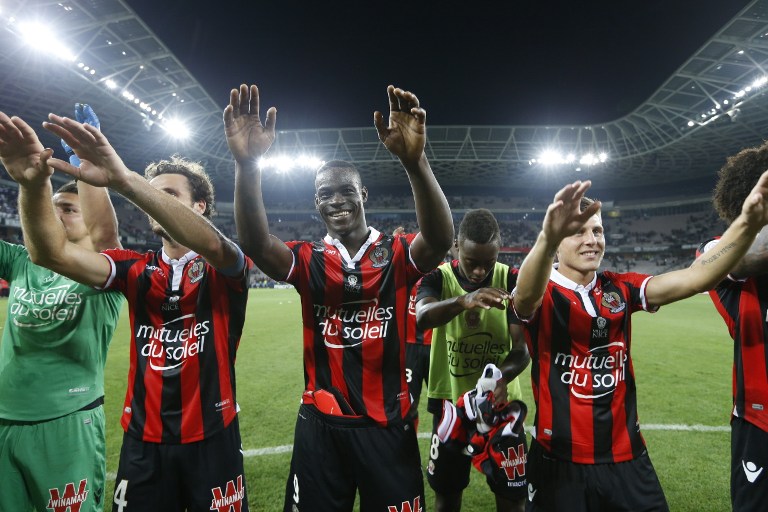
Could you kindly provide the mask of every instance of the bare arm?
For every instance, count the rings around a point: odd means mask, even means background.
[[[593,204],[583,212],[580,211],[580,201],[591,184],[589,181],[583,182],[577,181],[564,187],[556,194],[553,202],[548,207],[542,228],[533,247],[522,263],[519,272],[513,301],[516,312],[520,318],[528,318],[537,310],[542,303],[558,247],[563,239],[577,232],[589,218],[596,214],[600,206],[599,201]]]
[[[266,126],[262,126],[259,111],[259,91],[255,85],[241,85],[239,90],[233,89],[230,94],[230,102],[224,112],[225,133],[228,145],[235,159],[235,192],[234,205],[236,226],[239,240],[243,250],[265,274],[276,280],[285,280],[293,262],[292,252],[282,241],[270,234],[261,185],[261,170],[257,161],[269,149],[275,137],[276,110],[273,106],[267,111]]]
[[[17,117],[11,118],[0,112],[0,159],[11,177],[19,184],[19,213],[27,249],[33,262],[83,283],[96,286],[104,284],[111,271],[108,261],[102,256],[68,241],[64,228],[55,213],[52,201],[51,169],[46,163],[52,153],[51,149],[45,150],[34,132],[27,123]]]
[[[44,127],[66,141],[80,158],[82,164],[79,168],[59,159],[51,159],[47,162],[52,167],[94,186],[103,187],[108,186],[126,197],[158,222],[176,242],[197,252],[216,268],[229,268],[237,262],[239,255],[238,248],[201,215],[163,191],[156,189],[142,177],[127,168],[102,133],[93,127],[51,114],[49,118],[52,122],[44,123]]]
[[[509,324],[509,330],[511,347],[507,356],[499,366],[502,373],[502,378],[498,381],[494,396],[499,398],[498,403],[507,401],[507,393],[506,386],[521,374],[529,364],[531,359],[525,341],[521,325]]]
[[[505,310],[504,300],[510,298],[507,291],[497,288],[482,288],[473,292],[446,299],[441,301],[434,297],[425,297],[417,303],[416,308],[417,328],[422,329],[429,329],[444,325],[464,311],[476,308],[488,309],[493,308]]]
[[[741,260],[733,269],[730,274],[738,278],[745,278],[763,274],[768,272],[768,229],[763,228],[758,235],[745,256]]]
[[[453,243],[454,233],[452,217],[447,200],[434,175],[424,152],[426,141],[426,111],[419,106],[419,100],[414,94],[390,85],[387,89],[390,107],[389,125],[385,125],[382,114],[378,111],[374,113],[374,122],[380,139],[391,153],[398,157],[406,171],[411,185],[415,203],[417,220],[420,232],[410,245],[412,259],[421,270],[429,270],[435,267],[441,262]]]
[[[94,187],[83,182],[78,182],[78,193],[83,219],[88,230],[94,250],[99,251],[112,248],[121,248],[117,220],[114,208],[109,197],[108,189],[104,188]]]
[[[52,187],[49,178],[39,186],[20,183],[19,194],[19,210],[25,242],[31,261],[84,284],[92,286],[103,286],[110,276],[111,268],[107,259],[100,254],[68,241],[63,225],[56,216],[51,199]]]
[[[710,290],[722,281],[753,245],[755,238],[768,221],[768,170],[761,177],[744,202],[741,213],[728,228],[715,246],[695,260],[691,266],[685,269],[662,274],[651,279],[646,286],[646,301],[651,306],[659,306],[689,297],[695,294]]]

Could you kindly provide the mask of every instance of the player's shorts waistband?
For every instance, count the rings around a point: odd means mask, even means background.
[[[366,416],[339,416],[323,413],[314,404],[302,403],[299,410],[300,415],[305,414],[310,416],[332,426],[346,428],[366,428],[380,426],[377,422]]]

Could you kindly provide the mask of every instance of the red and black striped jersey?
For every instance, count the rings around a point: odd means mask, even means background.
[[[294,252],[294,263],[286,281],[294,285],[301,297],[303,326],[305,387],[310,391],[335,387],[339,389],[357,414],[367,416],[383,426],[400,422],[409,410],[410,402],[406,380],[404,343],[410,290],[422,274],[411,260],[409,246],[416,234],[386,236],[371,228],[367,241],[352,258],[339,241],[326,236],[324,240],[315,242],[291,242],[287,244]]]
[[[416,322],[416,314],[417,292],[420,281],[421,283],[421,278],[413,287],[409,296],[408,313],[408,322],[406,328],[406,343],[430,346],[432,341],[432,329],[418,329]]]
[[[640,431],[637,412],[636,385],[631,357],[631,313],[641,309],[649,310],[645,298],[645,287],[651,276],[634,273],[599,272],[590,284],[582,287],[553,269],[541,306],[531,319],[523,320],[524,331],[532,360],[531,375],[536,410],[534,436],[541,445],[554,456],[562,460],[586,464],[614,463],[633,459],[645,452],[645,444]]]
[[[127,390],[121,424],[128,434],[147,442],[168,443],[190,443],[210,437],[230,424],[237,414],[235,380],[235,357],[243,327],[248,291],[248,270],[252,264],[247,257],[242,275],[227,277],[208,264],[196,253],[190,252],[177,260],[172,260],[163,252],[138,253],[134,251],[113,249],[102,252],[112,264],[112,273],[104,288],[119,290],[126,296],[129,308],[132,338]]]
[[[733,405],[732,415],[743,419],[768,433],[768,275],[760,275],[742,280],[737,280],[729,277],[708,293],[716,308],[724,320],[734,341],[734,360],[732,373],[733,385]]]

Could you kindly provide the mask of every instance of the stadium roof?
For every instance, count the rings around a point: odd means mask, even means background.
[[[768,132],[768,0],[755,0],[727,22],[641,105],[622,118],[587,126],[429,126],[427,153],[440,183],[446,187],[481,186],[503,187],[506,183],[520,190],[551,189],[569,180],[592,178],[602,186],[620,190],[658,184],[678,190],[695,179],[711,182],[727,156],[745,147],[761,143]],[[0,109],[37,124],[49,112],[69,114],[76,100],[96,105],[104,130],[128,165],[140,170],[150,161],[176,152],[205,162],[215,180],[222,200],[232,196],[233,164],[224,141],[221,114],[226,98],[214,100],[174,55],[123,0],[0,0]],[[366,184],[406,184],[404,173],[379,141],[373,127],[280,131],[270,156],[312,155],[324,160],[349,159],[360,167]],[[192,135],[183,141],[172,138],[165,128],[176,118],[185,121]],[[285,176],[268,171],[265,186],[284,182]],[[45,145],[55,146],[57,141],[46,135]],[[34,25],[44,19],[48,28]],[[300,177],[295,183],[311,181]]]

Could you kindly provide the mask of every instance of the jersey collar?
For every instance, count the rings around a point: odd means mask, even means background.
[[[360,248],[354,257],[351,258],[345,246],[337,239],[333,238],[327,234],[324,238],[324,242],[337,248],[347,268],[354,269],[356,265],[365,253],[369,246],[379,238],[380,232],[373,228],[369,228],[369,235],[365,243]]]
[[[166,253],[164,249],[162,249],[162,260],[170,266],[179,265],[183,265],[197,257],[199,254],[191,250],[185,254],[179,259],[175,260],[169,257]]]
[[[586,285],[580,285],[566,277],[557,270],[559,264],[554,264],[551,272],[550,279],[557,284],[565,288],[579,292],[589,292],[595,287],[597,279],[597,271],[595,274],[591,282]]]

